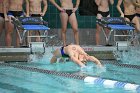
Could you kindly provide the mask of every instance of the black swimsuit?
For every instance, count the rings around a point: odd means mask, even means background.
[[[0,13],[0,16],[4,18],[4,13]]]
[[[39,14],[31,14],[31,17],[41,17],[41,15]]]
[[[137,13],[136,16],[140,17],[140,13]]]
[[[109,11],[106,12],[98,11],[98,14],[101,14],[103,18],[104,17],[108,17],[110,15]]]
[[[69,55],[65,54],[64,51],[64,47],[60,47],[62,48],[60,49],[62,57],[69,57]]]
[[[65,10],[69,17],[72,13],[73,13],[71,9],[67,9]]]
[[[24,15],[23,11],[8,11],[8,15],[11,15],[15,17],[20,17]]]
[[[128,18],[130,21],[131,23],[132,21],[136,15],[137,14],[132,14],[134,15],[124,15],[124,17]]]

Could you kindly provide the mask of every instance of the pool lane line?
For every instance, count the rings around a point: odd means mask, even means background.
[[[77,79],[82,80],[86,83],[98,85],[102,85],[106,87],[113,88],[122,88],[126,90],[134,90],[138,92],[139,93],[140,91],[140,85],[136,84],[129,83],[116,81],[114,80],[103,79],[99,77],[85,76],[77,75],[70,73],[62,72],[52,71],[44,69],[42,69],[34,67],[30,67],[22,65],[11,64],[7,63],[0,63],[0,66],[12,67],[20,69],[29,71],[33,72],[37,72],[47,74],[61,76],[69,78]]]
[[[110,64],[122,67],[133,68],[140,70],[140,66],[138,65],[128,64],[124,64],[117,62],[102,62],[102,64]]]
[[[25,66],[23,65],[19,65],[7,63],[0,63],[0,66],[12,67],[20,69],[29,71],[34,72],[36,72],[48,74],[60,76],[63,76],[69,78],[77,79],[84,80],[84,78],[87,76],[82,76],[75,74],[63,72],[54,71],[43,69],[38,68],[34,67]]]
[[[129,83],[122,82],[113,80],[104,79],[97,77],[93,77],[87,76],[84,80],[85,83],[93,84],[97,84],[105,86],[111,88],[122,88],[126,90],[137,90],[135,91],[140,92],[140,85]]]

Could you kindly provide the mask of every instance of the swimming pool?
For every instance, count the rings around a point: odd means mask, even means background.
[[[24,62],[8,63],[1,63],[0,66],[0,78],[1,76],[0,83],[0,87],[1,93],[140,93],[140,87],[139,87],[135,90],[127,90],[121,87],[120,88],[118,87],[106,86],[101,83],[95,83],[95,84],[87,82],[84,82],[84,78],[87,76],[91,76],[99,78],[102,80],[102,78],[104,79],[129,83],[140,85],[140,81],[139,79],[140,75],[139,70],[140,72],[140,66],[138,65],[126,64],[114,61],[115,60],[104,60],[100,61],[104,64],[105,68],[104,69],[100,69],[96,67],[94,63],[88,63],[87,66],[88,67],[86,70],[82,71],[80,69],[77,65],[72,62],[68,62],[51,64],[49,62],[51,55],[50,53],[46,53],[43,58],[37,58],[36,56],[32,56],[32,62],[28,62],[28,63]]]

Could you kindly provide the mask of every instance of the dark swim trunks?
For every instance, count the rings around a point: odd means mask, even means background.
[[[8,11],[8,15],[11,15],[15,17],[20,17],[24,15],[23,11]]]
[[[124,17],[129,19],[131,23],[133,19],[136,15],[137,14],[132,14],[134,15],[124,15]]]
[[[31,14],[31,17],[41,17],[41,15],[39,14]]]
[[[72,13],[73,13],[71,9],[67,9],[65,10],[69,17]]]
[[[0,13],[0,17],[4,18],[4,13]]]
[[[108,17],[110,15],[109,11],[106,12],[98,11],[98,14],[101,14],[103,18],[104,17]]]
[[[62,57],[69,57],[69,55],[65,54],[64,51],[64,47],[61,47],[60,51],[61,49],[61,53]]]
[[[140,14],[138,13],[137,12],[136,16],[140,17]]]

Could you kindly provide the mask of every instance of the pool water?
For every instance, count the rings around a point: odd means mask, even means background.
[[[1,76],[0,83],[0,90],[2,89],[1,93],[95,93],[93,92],[98,93],[136,93],[133,91],[127,91],[123,89],[113,88],[106,88],[102,86],[98,85],[87,84],[85,83],[81,80],[65,78],[66,77],[61,77],[53,75],[48,75],[40,73],[33,72],[22,70],[15,68],[5,67],[1,67],[0,70],[0,78]]]
[[[140,93],[132,90],[127,90],[120,88],[113,88],[101,85],[95,84],[86,83],[82,80],[78,79],[68,78],[61,76],[43,73],[37,72],[35,72],[31,70],[26,70],[13,67],[0,65],[0,78],[1,76],[0,83],[0,93]],[[9,64],[13,64],[31,67],[34,67],[42,69],[46,69],[52,71],[62,72],[71,73],[78,75],[88,75],[96,77],[102,77],[100,78],[115,80],[125,82],[132,83],[140,85],[140,72],[139,74],[140,69],[139,68],[129,64],[129,66],[121,65],[116,65],[116,63],[120,64],[119,63],[113,60],[104,60],[100,61],[104,64],[104,69],[99,69],[96,65],[90,62],[87,65],[87,69],[81,71],[80,67],[79,67],[71,61],[69,62],[50,64],[49,61],[52,55],[48,53],[47,54],[42,57],[44,58],[39,58],[35,56],[32,56],[32,61],[30,62],[26,62],[6,63]]]

